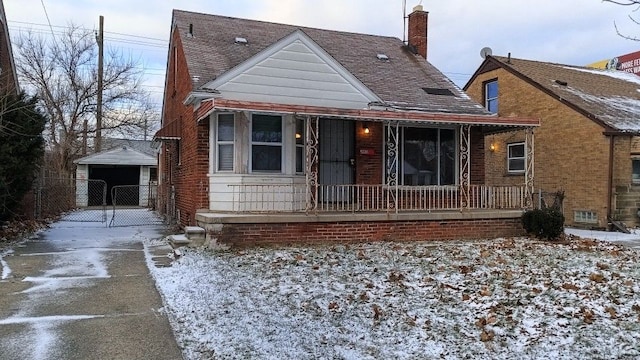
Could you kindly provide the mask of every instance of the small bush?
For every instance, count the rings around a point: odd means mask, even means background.
[[[537,209],[526,211],[522,216],[522,224],[526,232],[539,238],[543,238],[549,240],[559,237],[564,232],[564,215],[556,209],[551,208],[541,209]]]

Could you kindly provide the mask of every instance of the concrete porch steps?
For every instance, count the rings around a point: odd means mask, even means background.
[[[203,245],[206,237],[206,233],[204,228],[196,226],[186,226],[184,229],[184,234],[169,235],[169,242],[171,246],[175,249],[184,246],[198,246]]]

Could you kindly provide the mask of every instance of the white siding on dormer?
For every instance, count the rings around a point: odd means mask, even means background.
[[[366,108],[370,100],[346,78],[335,69],[335,65],[329,64],[301,40],[296,40],[216,88],[225,99],[300,105],[356,109]]]

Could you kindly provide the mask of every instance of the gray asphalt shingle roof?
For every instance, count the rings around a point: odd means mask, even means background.
[[[388,105],[403,108],[417,109],[428,112],[489,115],[483,107],[472,100],[436,68],[419,56],[410,52],[400,39],[389,37],[318,29],[176,10],[173,13],[173,27],[179,31],[190,75],[197,78],[193,85],[197,89],[254,56],[274,43],[295,31],[300,29]],[[454,96],[428,94],[422,88],[449,89]],[[243,37],[249,41],[246,45],[234,43],[235,37]],[[381,61],[377,57],[381,52],[389,57],[389,61]],[[188,36],[191,24],[194,36]]]

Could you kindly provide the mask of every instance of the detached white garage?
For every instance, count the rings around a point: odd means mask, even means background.
[[[77,165],[76,174],[77,183],[76,190],[76,206],[81,207],[102,205],[104,184],[106,183],[106,205],[113,205],[112,192],[113,186],[122,187],[126,185],[131,186],[128,191],[135,188],[135,193],[127,195],[127,204],[118,199],[118,205],[148,206],[150,197],[155,189],[153,187],[157,178],[157,161],[156,157],[128,146],[119,146],[75,160]],[[91,187],[99,187],[97,191]]]

